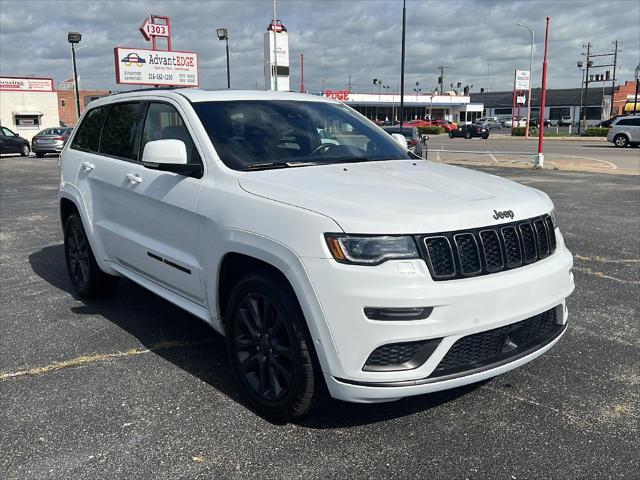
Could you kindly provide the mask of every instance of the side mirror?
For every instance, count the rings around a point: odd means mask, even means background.
[[[142,157],[142,162],[144,167],[152,169],[172,172],[187,176],[192,175],[202,177],[202,166],[199,164],[187,164],[187,155],[185,143],[181,140],[169,139],[163,139],[149,142],[145,145]]]
[[[407,147],[407,141],[404,135],[398,133],[394,133],[391,135],[394,140],[404,148],[406,149]]]
[[[16,137],[19,137],[20,136],[19,133],[14,133],[15,138]]]

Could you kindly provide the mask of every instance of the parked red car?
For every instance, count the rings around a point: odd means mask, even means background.
[[[432,127],[433,126],[438,126],[442,128],[447,132],[451,132],[453,130],[457,130],[458,128],[457,124],[443,119],[436,119],[431,122]]]
[[[432,122],[420,119],[416,119],[407,122],[403,124],[403,126],[414,127],[425,127],[432,126]]]

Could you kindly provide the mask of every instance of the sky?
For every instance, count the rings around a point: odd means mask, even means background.
[[[407,0],[407,9],[405,93],[412,93],[417,81],[423,92],[431,91],[436,85],[439,65],[447,65],[445,84],[473,85],[472,92],[485,88],[494,91],[512,89],[514,69],[529,69],[530,34],[518,22],[531,26],[535,32],[533,87],[540,86],[546,16],[551,17],[548,53],[548,88],[580,87],[582,76],[575,63],[582,59],[583,45],[591,41],[594,53],[611,53],[615,39],[622,41],[617,70],[618,80],[633,80],[635,67],[640,63],[640,2],[636,0],[435,0]],[[221,27],[229,28],[232,88],[244,89],[263,88],[263,36],[272,16],[272,0],[95,1],[90,0],[0,0],[0,75],[53,77],[56,83],[72,76],[70,47],[66,40],[68,31],[77,31],[84,35],[76,56],[82,89],[124,90],[130,88],[116,85],[113,52],[115,46],[150,48],[138,30],[143,19],[151,14],[171,16],[173,49],[199,53],[200,87],[207,89],[226,88],[226,64],[224,42],[218,40],[214,29]],[[277,0],[278,15],[289,32],[292,91],[300,89],[300,54],[304,53],[305,89],[318,93],[324,84],[326,89],[347,89],[350,77],[352,92],[378,92],[371,80],[378,78],[395,90],[400,79],[402,0]]]

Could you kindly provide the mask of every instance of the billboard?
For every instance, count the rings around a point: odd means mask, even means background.
[[[52,79],[48,78],[34,78],[0,77],[0,90],[5,91],[18,91],[41,92],[54,92],[54,84]]]
[[[515,81],[515,90],[528,90],[530,81],[530,71],[524,71],[516,70]]]
[[[199,83],[197,54],[193,52],[167,51],[121,47],[116,47],[114,51],[116,76],[117,83],[124,84],[155,85],[190,87],[197,87]]]

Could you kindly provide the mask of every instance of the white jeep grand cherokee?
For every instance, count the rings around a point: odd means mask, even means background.
[[[249,403],[261,413],[282,418],[300,417],[318,406],[326,395],[353,402],[380,402],[461,386],[497,375],[529,362],[551,348],[567,329],[566,297],[573,291],[572,258],[555,223],[552,201],[544,193],[499,177],[418,159],[377,126],[340,102],[321,97],[291,93],[236,91],[210,92],[190,89],[141,91],[115,95],[92,102],[61,155],[60,206],[67,266],[77,294],[87,299],[112,292],[122,275],[195,315],[225,335],[231,366]],[[319,132],[330,133],[330,143]]]

